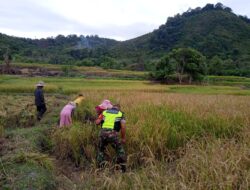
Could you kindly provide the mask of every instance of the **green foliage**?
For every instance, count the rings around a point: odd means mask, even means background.
[[[32,161],[33,158],[30,159],[32,160],[24,160],[28,157],[24,158],[20,164],[18,159],[18,163],[7,161],[9,162],[4,162],[5,171],[7,176],[2,180],[0,178],[0,186],[4,189],[34,189],[41,190],[46,189],[51,190],[55,189],[56,185],[55,177],[52,175],[51,171],[49,171],[45,168],[43,166],[37,165],[37,161],[33,162],[34,160]],[[0,171],[3,172],[1,167]]]
[[[218,75],[222,75],[223,69],[223,62],[218,56],[214,56],[210,61],[209,66],[209,74]]]
[[[100,65],[102,68],[107,69],[120,69],[121,67],[121,66],[118,62],[117,63],[115,59],[107,56],[103,56],[105,57],[102,57],[99,59]]]
[[[66,66],[62,66],[62,71],[64,75],[65,76],[69,76],[73,75],[72,69],[73,71],[73,66],[69,65],[64,65]]]
[[[56,64],[71,64],[77,61],[80,61],[87,58],[98,58],[107,54],[107,49],[118,43],[117,41],[109,39],[101,38],[97,36],[84,36],[70,35],[66,36],[60,35],[54,38],[49,38],[37,40],[34,40],[22,38],[8,36],[0,33],[0,60],[3,60],[3,56],[8,48],[12,55],[17,58],[17,61],[27,62],[31,63],[34,62],[38,62]]]
[[[194,9],[190,9],[182,14],[183,15],[178,14],[173,17],[169,17],[166,23],[155,30],[153,32],[125,42],[116,46],[117,49],[113,50],[117,52],[117,56],[128,57],[135,57],[139,54],[145,54],[148,59],[160,58],[165,54],[175,48],[184,47],[191,47],[201,52],[209,60],[216,56],[225,61],[229,59],[233,60],[233,64],[228,63],[227,66],[233,66],[233,69],[229,69],[223,68],[223,75],[227,74],[228,75],[249,76],[250,59],[249,55],[250,39],[250,23],[248,18],[244,19],[244,18],[233,13],[231,9],[221,4],[209,4],[202,8],[198,7]],[[235,69],[234,65],[238,65]]]
[[[181,76],[184,74],[188,74],[190,78],[190,82],[191,84],[192,80],[201,80],[203,75],[207,74],[206,73],[206,68],[205,59],[203,55],[199,52],[191,48],[182,48],[178,49],[174,49],[170,54],[172,56],[176,63],[176,73],[180,76],[179,81],[181,84]]]
[[[84,59],[81,61],[77,61],[76,64],[78,66],[95,66],[96,64],[95,60],[93,59],[86,58],[88,59]]]
[[[205,59],[203,55],[199,52],[193,49],[189,48],[178,48],[180,49],[175,49],[172,51],[166,56],[161,59],[157,65],[155,71],[152,75],[156,80],[167,81],[171,78],[170,76],[174,74],[177,74],[179,81],[180,85],[182,83],[184,75],[188,75],[189,79],[189,83],[190,83],[194,80],[195,81],[201,81],[203,77],[206,73],[206,68]]]
[[[175,71],[175,65],[174,60],[171,59],[169,55],[164,56],[157,64],[156,67],[155,72],[151,74],[153,78],[155,78],[157,80],[161,80],[168,81],[170,77],[170,75],[172,75]]]
[[[94,109],[96,105],[92,102],[88,100],[85,99],[80,105],[78,105],[74,113],[74,120],[82,122],[93,122],[96,117],[95,109]]]
[[[250,19],[244,16],[238,16],[232,12],[230,8],[219,3],[215,5],[209,4],[202,8],[198,7],[194,9],[190,9],[183,13],[168,18],[167,22],[152,32],[136,38],[122,42],[109,39],[101,38],[97,36],[84,36],[70,35],[66,36],[60,35],[54,38],[35,40],[13,37],[2,34],[0,34],[0,60],[8,48],[11,54],[16,61],[27,62],[32,63],[37,62],[41,63],[62,64],[92,66],[100,66],[106,69],[114,69],[149,70],[153,69],[151,62],[160,58],[173,49],[183,47],[191,47],[201,52],[207,58],[209,65],[209,73],[215,75],[227,75],[250,76],[250,58],[249,54],[250,48]],[[218,63],[221,70],[214,68]],[[223,60],[222,66],[218,59]],[[194,77],[199,78],[199,76]]]
[[[240,92],[249,93],[250,91],[241,87],[198,86],[184,85],[168,86],[149,83],[144,81],[98,80],[84,80],[80,78],[44,78],[49,85],[59,82],[63,89],[67,89],[73,85],[79,90],[82,85],[89,86],[88,90],[83,91],[85,99],[79,107],[79,115],[75,118],[73,126],[64,128],[56,128],[56,122],[62,106],[76,94],[71,97],[47,93],[48,111],[42,121],[29,128],[10,128],[5,131],[8,139],[4,140],[4,146],[1,152],[0,163],[0,188],[5,189],[116,189],[234,189],[249,189],[249,148],[250,144],[249,137],[249,96],[226,96],[225,94],[232,92],[238,93]],[[128,156],[128,171],[122,174],[111,167],[103,170],[96,169],[95,160],[97,147],[99,127],[82,120],[81,114],[89,113],[94,114],[94,108],[105,96],[114,102],[120,102],[125,113],[127,124],[127,138],[124,147]],[[16,112],[18,107],[29,103],[32,95],[18,95],[9,91],[9,95],[1,95],[0,109],[1,113],[5,111],[4,105]],[[38,78],[1,76],[1,82],[13,87],[19,87],[33,84]],[[210,76],[209,80],[215,82],[249,83],[249,78],[226,76]],[[44,141],[53,151],[46,152],[39,145]],[[108,148],[107,153],[108,157],[112,158],[115,152]],[[224,95],[205,95],[214,93]],[[76,164],[79,168],[73,166],[72,161]]]
[[[92,124],[86,124],[80,125],[79,123],[75,123],[74,125],[68,128],[67,127],[63,128],[60,128],[55,131],[52,136],[52,140],[54,145],[54,152],[57,157],[61,159],[70,159],[77,165],[82,164],[87,161],[92,161],[92,159],[95,159],[95,146],[93,146],[97,143],[97,139],[98,135],[97,133],[96,126]]]

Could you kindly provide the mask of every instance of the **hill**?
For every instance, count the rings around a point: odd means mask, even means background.
[[[109,39],[101,38],[97,36],[80,36],[72,35],[66,36],[58,35],[57,37],[37,40],[18,38],[0,34],[0,58],[8,48],[15,60],[26,62],[42,62],[56,64],[72,64],[86,66],[101,66],[105,68],[140,70],[152,70],[154,66],[153,62],[159,59],[174,48],[185,47],[191,47],[199,51],[207,57],[207,61],[210,67],[216,68],[219,63],[225,72],[222,74],[250,76],[250,21],[247,17],[235,15],[230,8],[219,3],[215,5],[209,4],[202,8],[190,9],[182,14],[178,14],[173,17],[168,17],[167,22],[152,32],[136,38],[122,42]],[[210,74],[221,74],[214,71]]]
[[[231,9],[219,3],[215,5],[209,4],[202,8],[190,9],[181,15],[179,14],[173,17],[168,18],[166,23],[150,33],[134,39],[126,41],[120,44],[117,44],[113,49],[118,57],[120,54],[123,58],[136,56],[144,58],[145,62],[162,56],[174,48],[187,47],[191,47],[201,52],[210,60],[216,56],[223,60],[227,60],[233,69],[246,69],[250,70],[250,21],[247,17],[239,16],[233,13]],[[121,52],[127,52],[122,54]]]
[[[71,35],[66,36],[60,35],[54,38],[38,39],[34,39],[20,38],[6,35],[0,33],[0,59],[3,59],[3,55],[8,51],[9,51],[13,58],[19,61],[24,62],[39,62],[55,64],[61,64],[72,63],[78,60],[82,60],[89,57],[95,58],[99,58],[103,55],[107,54],[107,49],[112,46],[120,42],[111,39],[101,38],[96,35],[95,36]]]

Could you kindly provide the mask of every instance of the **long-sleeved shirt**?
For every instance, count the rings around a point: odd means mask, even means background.
[[[36,106],[40,106],[45,105],[45,102],[43,93],[43,89],[41,88],[37,88],[34,93],[35,97],[35,102]]]

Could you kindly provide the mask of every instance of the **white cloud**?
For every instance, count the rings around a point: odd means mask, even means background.
[[[96,34],[103,37],[108,37],[123,40],[136,37],[152,31],[162,24],[166,22],[167,17],[186,11],[189,8],[201,7],[208,3],[217,3],[217,0],[188,0],[190,1],[178,0],[171,1],[163,0],[69,0],[14,0],[8,1],[4,0],[0,0],[0,31],[12,35],[35,38],[50,36],[60,34],[80,34],[87,35]],[[232,1],[234,0],[221,0],[225,5],[229,6],[239,14],[250,15],[247,7],[250,7],[250,3],[246,0]]]

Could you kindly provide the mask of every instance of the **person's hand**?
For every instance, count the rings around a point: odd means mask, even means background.
[[[121,143],[124,144],[126,143],[126,139],[121,139]]]

